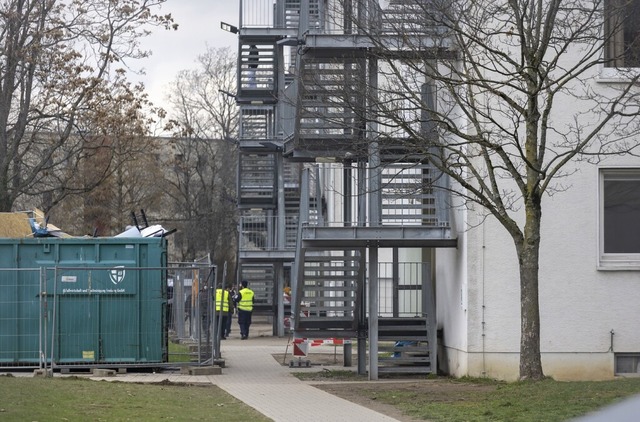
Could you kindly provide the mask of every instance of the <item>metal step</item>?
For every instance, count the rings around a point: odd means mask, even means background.
[[[431,346],[429,342],[428,323],[426,318],[418,317],[399,317],[395,318],[378,318],[378,369],[380,373],[430,373],[435,372],[435,365],[432,365],[431,356]]]
[[[380,317],[378,320],[378,328],[379,336],[393,336],[394,334],[407,333],[414,335],[423,335],[426,340],[428,328],[427,319],[423,317]]]

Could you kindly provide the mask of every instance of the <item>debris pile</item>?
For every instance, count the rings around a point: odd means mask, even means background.
[[[35,209],[30,211],[10,212],[0,212],[0,238],[52,237],[63,238],[69,238],[74,237],[64,232],[59,228],[48,222],[48,219],[41,210]],[[113,237],[123,237],[127,238],[136,237],[165,237],[175,232],[176,230],[167,230],[160,225],[149,225],[144,210],[141,210],[139,216],[132,212],[133,225],[127,226],[125,230]],[[142,224],[138,221],[142,218]]]

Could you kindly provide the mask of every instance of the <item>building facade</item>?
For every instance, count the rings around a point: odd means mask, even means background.
[[[248,279],[256,292],[257,311],[276,316],[273,331],[282,336],[287,320],[299,338],[357,338],[359,357],[368,354],[379,359],[359,360],[358,369],[376,379],[379,372],[444,372],[459,376],[486,376],[509,380],[518,378],[520,335],[520,291],[518,261],[513,241],[502,225],[477,206],[469,205],[450,192],[465,192],[428,158],[436,156],[424,144],[437,146],[434,112],[465,120],[454,105],[447,109],[447,94],[429,72],[415,72],[414,63],[448,62],[452,69],[464,66],[464,54],[457,50],[455,37],[443,35],[444,18],[433,11],[437,2],[416,0],[358,2],[323,0],[240,0],[237,102],[241,109],[239,144],[238,201],[241,212],[239,278]],[[639,251],[635,245],[640,185],[637,159],[628,154],[600,160],[597,165],[579,161],[557,184],[557,194],[544,197],[540,273],[541,347],[544,374],[560,379],[603,379],[640,370],[640,338],[633,329],[640,316],[640,285],[636,285]],[[602,64],[581,77],[581,83],[593,89],[592,103],[603,92],[616,91],[609,80],[612,67]],[[558,128],[582,110],[583,117],[594,111],[588,102],[576,103],[576,96],[565,95],[554,110],[572,110],[554,116]],[[286,286],[293,291],[290,305],[282,297]],[[521,222],[522,216],[514,205],[513,218]]]

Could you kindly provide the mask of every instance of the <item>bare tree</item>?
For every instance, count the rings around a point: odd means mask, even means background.
[[[174,162],[172,166],[174,173],[170,179],[173,188],[168,191],[173,199],[173,213],[178,216],[182,227],[176,237],[176,242],[182,246],[182,259],[193,259],[204,253],[211,253],[217,264],[221,265],[226,261],[235,262],[236,227],[235,168],[237,148],[235,138],[238,121],[238,110],[231,91],[235,90],[235,55],[227,48],[208,48],[206,52],[197,58],[197,69],[181,71],[170,90],[169,100],[174,110],[172,121],[176,135],[173,141]]]
[[[68,144],[81,143],[82,156],[73,162],[69,162],[42,178],[41,183],[48,182],[52,188],[64,183],[65,195],[47,194],[44,202],[51,206],[47,213],[53,221],[70,233],[97,234],[103,236],[119,233],[131,220],[130,211],[141,207],[153,211],[159,204],[163,196],[163,179],[162,166],[158,165],[162,148],[160,139],[148,136],[148,125],[155,123],[149,115],[162,114],[162,110],[155,110],[148,101],[142,85],[133,85],[125,80],[123,75],[118,75],[113,83],[105,90],[96,90],[93,95],[105,97],[104,101],[96,102],[95,106],[78,117],[78,125],[86,128],[83,135],[70,137]],[[16,205],[26,209],[32,197],[26,194],[16,201]]]
[[[0,211],[9,211],[18,199],[26,196],[44,198],[45,203],[37,204],[47,211],[66,196],[91,190],[113,171],[111,155],[103,152],[108,147],[110,115],[121,112],[111,106],[116,94],[120,102],[127,101],[131,107],[144,100],[140,90],[128,86],[124,77],[128,59],[144,58],[148,53],[139,49],[139,38],[147,34],[149,26],[174,27],[171,16],[152,14],[166,0],[116,0],[112,1],[84,0],[59,1],[51,0],[13,0],[0,4],[0,34],[3,41],[0,51]],[[74,183],[74,178],[91,157],[101,165],[94,167],[93,177],[80,184]],[[117,118],[144,119],[140,116],[121,114]]]
[[[372,7],[368,16],[354,24],[354,31],[366,35],[370,47],[365,56],[352,59],[351,69],[369,78],[366,86],[353,77],[341,95],[329,93],[335,106],[351,110],[357,116],[351,119],[353,133],[366,130],[367,141],[360,150],[383,155],[386,147],[403,148],[407,157],[421,155],[453,182],[448,186],[467,206],[480,205],[484,216],[493,216],[506,230],[513,240],[518,258],[521,302],[520,379],[540,379],[544,377],[540,356],[539,262],[543,197],[563,190],[562,178],[576,171],[578,161],[594,162],[607,155],[635,153],[638,145],[634,137],[639,134],[638,69],[622,69],[638,66],[638,39],[621,41],[625,18],[635,2],[593,0],[513,0],[491,1],[465,0],[406,0],[385,2],[385,7]],[[595,87],[593,82],[603,68],[615,71],[617,83]],[[353,2],[340,2],[338,8],[348,12],[353,6]],[[356,93],[365,90],[367,94],[364,101]],[[566,110],[569,101],[575,108]],[[338,64],[326,62],[327,68]],[[349,13],[336,14],[349,17]]]

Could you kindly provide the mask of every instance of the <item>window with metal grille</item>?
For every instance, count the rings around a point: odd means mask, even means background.
[[[626,375],[635,374],[640,375],[640,353],[615,353],[615,375]]]

